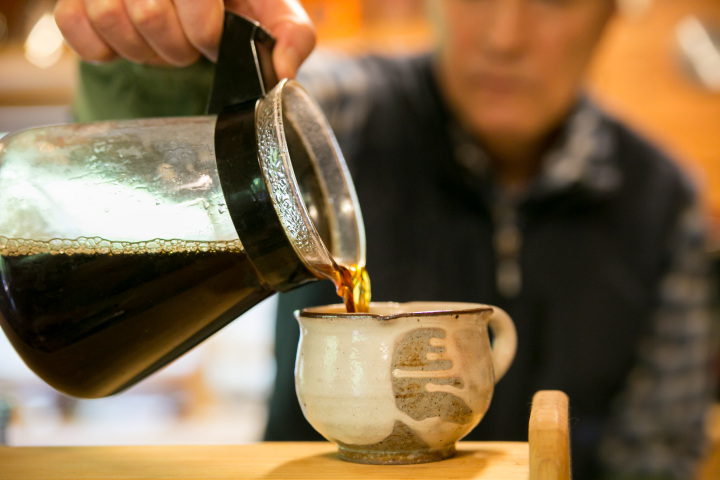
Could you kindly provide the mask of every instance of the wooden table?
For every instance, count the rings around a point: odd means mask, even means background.
[[[457,455],[451,459],[427,464],[398,466],[381,466],[354,464],[340,460],[336,454],[336,445],[324,442],[278,442],[231,446],[124,446],[102,447],[0,447],[0,480],[127,480],[131,479],[158,480],[200,479],[204,480],[275,479],[439,479],[527,480],[529,469],[528,443],[517,442],[459,442]]]
[[[0,480],[161,480],[328,479],[386,479],[545,480],[570,480],[568,421],[568,398],[560,391],[541,391],[534,396],[529,425],[529,442],[459,442],[457,456],[438,462],[414,465],[392,466],[361,465],[343,461],[338,458],[335,445],[327,442],[270,442],[247,445],[223,446],[131,446],[97,447],[0,447]]]

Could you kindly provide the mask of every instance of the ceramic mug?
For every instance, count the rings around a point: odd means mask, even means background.
[[[344,305],[312,307],[295,313],[301,329],[295,372],[296,390],[303,413],[311,425],[327,439],[338,444],[340,457],[353,462],[379,464],[407,464],[437,461],[455,454],[455,444],[478,424],[489,407],[495,384],[506,372],[514,358],[517,341],[515,327],[507,313],[497,307],[472,303],[436,302],[411,302],[407,303],[371,303],[369,313],[346,313]],[[492,346],[488,334],[488,326],[493,334]]]

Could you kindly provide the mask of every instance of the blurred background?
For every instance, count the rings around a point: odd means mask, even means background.
[[[0,334],[0,401],[12,406],[12,414],[4,418],[0,405],[0,424],[8,423],[7,429],[0,428],[0,441],[13,445],[245,443],[260,440],[265,423],[267,399],[271,391],[274,372],[272,351],[275,305],[271,299],[236,321],[189,354],[135,388],[109,399],[80,401],[60,395],[43,384],[21,362]],[[610,29],[589,73],[588,86],[602,104],[672,152],[701,188],[711,232],[708,250],[716,259],[720,258],[720,3],[716,0],[621,0],[621,14]],[[53,0],[0,0],[0,132],[70,121],[70,109],[76,78],[76,58],[64,44],[52,18]],[[365,52],[394,53],[421,51],[431,42],[422,0],[302,0],[318,27],[320,47],[357,54]],[[715,439],[720,439],[717,422],[713,428]]]

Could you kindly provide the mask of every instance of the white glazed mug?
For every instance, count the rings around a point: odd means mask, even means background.
[[[347,313],[343,305],[312,307],[295,313],[301,329],[295,374],[297,395],[304,414],[311,425],[327,439],[338,444],[340,458],[354,462],[380,464],[404,464],[430,462],[450,457],[455,453],[455,443],[478,424],[489,407],[495,384],[506,372],[514,358],[517,341],[515,327],[509,316],[500,308],[476,303],[430,302],[388,303],[371,303],[369,313]],[[488,326],[493,333],[492,346],[489,339]]]

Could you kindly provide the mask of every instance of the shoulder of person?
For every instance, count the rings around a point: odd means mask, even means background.
[[[418,86],[422,82],[426,82],[432,71],[432,62],[430,54],[418,54],[414,55],[369,54],[356,55],[335,51],[320,49],[313,53],[301,68],[297,78],[312,93],[325,90],[330,86],[346,89],[351,93],[353,89],[373,90],[375,94],[387,91],[407,90]]]
[[[643,188],[658,195],[675,195],[676,200],[685,203],[693,203],[698,194],[698,186],[688,173],[680,156],[643,131],[639,127],[633,126],[621,118],[598,107],[604,120],[608,124],[613,137],[614,152],[618,160],[618,165],[629,182],[632,182],[633,188]]]

